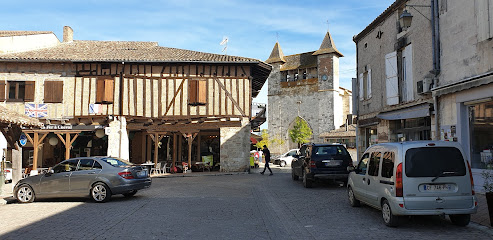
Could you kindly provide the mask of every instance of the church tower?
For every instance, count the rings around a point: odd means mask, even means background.
[[[319,143],[323,141],[319,134],[339,128],[344,123],[342,98],[340,92],[345,92],[339,88],[339,57],[343,56],[337,49],[329,32],[327,32],[319,49],[314,51],[285,56],[282,51],[279,42],[276,42],[270,56],[265,62],[271,64],[273,68],[268,79],[268,124],[269,138],[279,140],[285,143],[271,146],[271,152],[279,154],[284,153],[290,149],[297,148],[297,144],[291,141],[289,133],[298,117],[305,121],[310,127],[313,133],[311,141]]]

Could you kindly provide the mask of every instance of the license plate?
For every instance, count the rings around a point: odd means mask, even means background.
[[[147,171],[145,170],[141,171],[138,171],[137,173],[137,177],[147,177]]]
[[[340,161],[334,160],[330,161],[325,161],[324,160],[325,166],[329,166],[331,167],[336,166],[340,166],[341,162],[340,164]]]
[[[452,184],[438,184],[430,185],[424,184],[422,189],[424,190],[422,191],[451,191],[453,187]]]

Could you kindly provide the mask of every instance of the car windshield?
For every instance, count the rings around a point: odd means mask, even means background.
[[[131,164],[126,161],[122,159],[107,157],[109,158],[101,158],[101,160],[115,167],[126,167]]]
[[[408,177],[426,177],[449,176],[463,176],[466,174],[466,170],[464,160],[460,150],[454,147],[435,147],[431,148],[428,147],[424,148],[415,148],[407,150],[405,160],[406,165],[405,168],[405,172]]]
[[[332,146],[322,146],[314,147],[313,153],[316,155],[321,155],[319,156],[326,155],[340,155],[344,156],[348,155],[348,153],[346,149],[342,146],[338,145],[334,145]]]

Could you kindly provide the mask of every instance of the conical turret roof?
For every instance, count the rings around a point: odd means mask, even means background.
[[[284,58],[284,55],[278,41],[276,43],[270,55],[270,56],[265,62],[270,64],[273,63],[281,62],[284,63],[286,62]]]
[[[319,55],[323,54],[334,53],[340,57],[343,57],[343,55],[337,50],[330,33],[328,30],[327,32],[320,47],[317,51],[312,54],[315,55]]]

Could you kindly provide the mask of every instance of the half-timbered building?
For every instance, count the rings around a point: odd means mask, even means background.
[[[256,59],[207,53],[159,46],[156,42],[92,41],[73,40],[73,29],[64,26],[64,35],[61,43],[52,32],[0,31],[0,104],[11,110],[37,118],[45,125],[39,130],[24,130],[30,140],[25,149],[33,155],[24,165],[32,163],[34,168],[51,165],[66,158],[79,156],[106,155],[129,159],[133,164],[151,161],[156,165],[178,167],[184,165],[190,167],[204,159],[213,159],[209,167],[223,171],[247,171],[249,164],[250,128],[252,98],[257,95],[271,71],[270,65]]]

